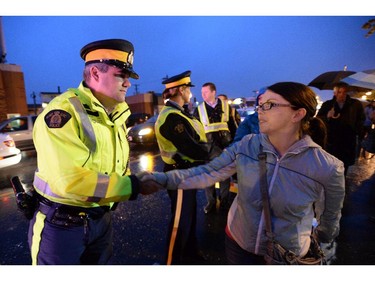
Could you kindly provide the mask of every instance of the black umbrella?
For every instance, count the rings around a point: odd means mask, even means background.
[[[330,71],[321,74],[311,81],[308,85],[309,86],[315,87],[321,90],[332,90],[335,85],[341,81],[341,79],[356,73],[357,72],[351,71]]]

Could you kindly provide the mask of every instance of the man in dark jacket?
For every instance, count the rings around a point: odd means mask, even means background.
[[[234,137],[240,120],[236,120],[236,117],[231,108],[227,100],[223,100],[216,97],[216,85],[210,82],[203,84],[201,91],[203,100],[203,102],[195,109],[194,114],[202,123],[207,137],[208,142],[213,142],[218,147],[223,150],[232,143]],[[229,178],[219,183],[220,187],[220,193],[219,197],[220,201],[220,208],[226,212],[229,208],[231,203],[230,200],[230,178]],[[208,214],[216,209],[216,193],[215,186],[210,186],[205,189],[205,192],[207,200],[207,204],[204,208],[204,212]]]
[[[344,162],[345,170],[345,175],[346,175],[349,167],[355,163],[357,148],[357,139],[362,133],[364,120],[365,120],[364,110],[361,102],[350,97],[347,93],[348,85],[344,83],[339,83],[334,87],[334,98],[323,103],[317,115],[319,117],[326,123],[328,132],[327,146],[326,150],[333,155]]]

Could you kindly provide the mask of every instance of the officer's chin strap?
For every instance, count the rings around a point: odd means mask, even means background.
[[[173,251],[177,233],[180,219],[181,215],[182,205],[183,194],[183,190],[182,189],[178,189],[177,192],[177,197],[176,208],[175,212],[174,223],[170,240],[169,249],[168,254],[167,265],[171,265],[172,261]]]

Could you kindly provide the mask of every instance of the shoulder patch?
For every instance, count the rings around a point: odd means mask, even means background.
[[[183,130],[185,129],[183,124],[181,123],[180,123],[176,125],[174,129],[175,131],[176,132],[180,134],[185,131]]]
[[[49,128],[61,128],[68,122],[71,117],[71,115],[67,112],[63,110],[53,110],[49,112],[48,112],[44,118],[44,119],[46,123]]]

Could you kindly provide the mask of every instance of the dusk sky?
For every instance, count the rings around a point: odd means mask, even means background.
[[[134,68],[140,76],[140,80],[131,80],[132,85],[127,95],[133,95],[137,88],[140,93],[150,91],[163,92],[162,77],[175,75],[187,70],[192,70],[192,82],[197,86],[191,90],[198,101],[202,100],[200,90],[203,83],[210,81],[216,83],[218,94],[223,93],[232,98],[254,96],[254,91],[279,81],[294,81],[307,84],[318,75],[326,71],[343,70],[346,64],[348,70],[357,71],[375,68],[375,35],[365,39],[366,30],[360,27],[374,16],[183,16],[55,16],[20,15],[22,16],[2,16],[3,31],[7,55],[7,63],[20,65],[24,75],[26,92],[28,103],[32,103],[31,95],[34,91],[38,97],[40,92],[56,92],[59,85],[62,92],[71,87],[77,87],[81,80],[84,63],[79,55],[80,49],[89,42],[102,39],[119,38],[130,40],[135,45]],[[331,91],[322,91],[312,88],[324,101],[332,96]]]

